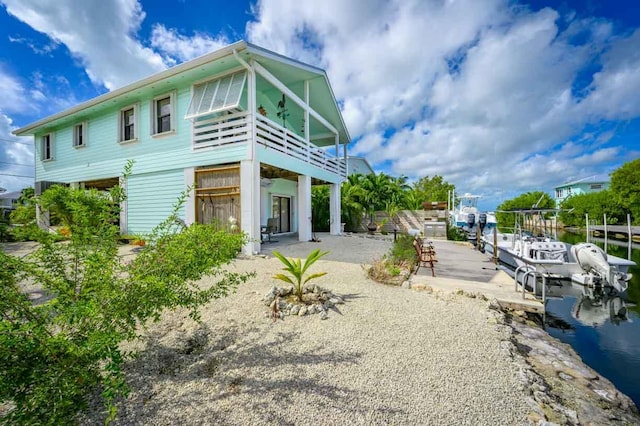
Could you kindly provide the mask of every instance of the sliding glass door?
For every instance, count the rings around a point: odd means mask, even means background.
[[[291,201],[290,197],[272,196],[272,213],[271,217],[276,219],[277,226],[275,232],[278,233],[291,232]]]

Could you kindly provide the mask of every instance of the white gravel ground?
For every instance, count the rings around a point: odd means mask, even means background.
[[[460,296],[442,296],[378,284],[365,278],[361,265],[320,260],[312,269],[329,273],[316,282],[345,297],[346,303],[322,321],[319,316],[289,317],[275,323],[264,316],[267,310],[260,299],[276,282],[270,277],[281,267],[276,258],[254,258],[235,261],[236,270],[256,271],[258,277],[241,286],[234,295],[213,302],[204,309],[202,325],[195,324],[182,313],[167,314],[148,330],[149,340],[138,345],[144,351],[126,367],[132,394],[119,404],[119,415],[114,424],[173,425],[255,425],[268,424],[297,425],[361,425],[378,424],[415,425],[526,425],[527,407],[518,369],[505,348],[508,331],[496,323],[485,302]],[[100,407],[96,407],[81,423],[94,424],[101,418]]]

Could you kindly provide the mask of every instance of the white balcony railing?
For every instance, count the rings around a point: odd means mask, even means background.
[[[231,114],[223,115],[215,118],[199,119],[194,120],[193,125],[193,144],[195,149],[214,146],[220,146],[240,142],[246,142],[249,138],[249,113],[242,111],[236,111]]]
[[[258,144],[339,175],[346,178],[346,166],[344,159],[329,155],[323,150],[287,129],[263,116],[256,114],[256,140]],[[250,114],[244,110],[219,117],[193,121],[193,140],[194,149],[215,146],[219,146],[248,141],[250,133]]]

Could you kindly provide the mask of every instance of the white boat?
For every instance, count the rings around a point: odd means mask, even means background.
[[[483,196],[466,193],[453,199],[458,201],[454,203],[454,207],[449,213],[449,220],[451,225],[461,228],[466,232],[475,234],[479,228],[484,233],[488,232],[496,227],[497,223],[496,217],[493,212],[483,212],[478,209],[477,205],[478,201]]]
[[[495,249],[494,240],[496,245],[499,260],[516,271],[516,279],[519,273],[559,279],[569,279],[581,285],[585,295],[594,298],[605,289],[609,288],[621,293],[627,290],[628,282],[631,276],[628,272],[629,268],[635,265],[633,261],[607,254],[596,245],[589,243],[584,243],[573,245],[559,241],[549,237],[535,236],[522,230],[520,225],[516,222],[515,233],[501,233],[496,230],[488,235],[483,236],[484,251],[494,257]]]

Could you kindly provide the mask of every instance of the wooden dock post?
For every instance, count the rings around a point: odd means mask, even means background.
[[[606,212],[603,216],[604,234],[604,250],[606,254],[608,251],[608,240],[607,225],[607,221]]]
[[[628,260],[631,260],[632,248],[632,241],[631,218],[630,213],[627,213],[627,218],[628,238]]]
[[[586,223],[586,242],[589,243],[590,241],[590,235],[589,222],[589,218],[588,213],[585,213]]]
[[[497,228],[497,224],[495,228],[494,227],[493,240],[493,248],[494,254],[493,252],[494,264],[497,265],[498,265],[498,254],[497,235],[498,230]]]

